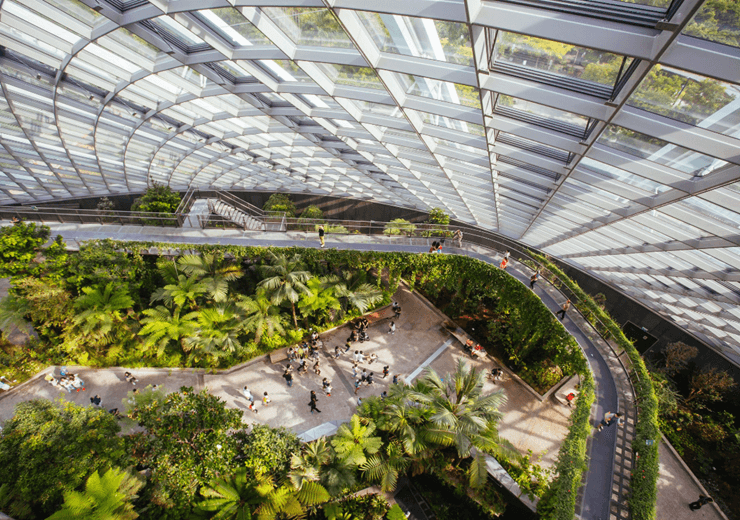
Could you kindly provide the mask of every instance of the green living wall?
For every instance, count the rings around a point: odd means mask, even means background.
[[[628,355],[632,365],[632,382],[636,395],[638,410],[635,439],[632,444],[633,452],[637,455],[632,475],[630,505],[633,520],[652,520],[656,519],[657,480],[659,473],[658,443],[660,442],[660,431],[658,423],[658,404],[649,373],[642,358],[637,350],[610,316],[594,302],[593,298],[584,291],[560,269],[545,256],[530,252],[529,254],[563,282],[577,297],[581,306],[599,319],[611,336]],[[653,441],[649,446],[645,441]]]

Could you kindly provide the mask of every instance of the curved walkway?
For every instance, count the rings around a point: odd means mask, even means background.
[[[595,425],[606,411],[622,411],[628,420],[624,426],[607,429],[590,437],[589,446],[590,461],[584,485],[579,492],[578,513],[581,518],[599,520],[629,518],[627,493],[632,459],[630,443],[634,432],[634,413],[627,375],[615,354],[591,329],[573,308],[563,320],[564,326],[576,339],[586,354],[597,384],[595,407],[592,416]],[[315,247],[319,244],[315,237],[300,233],[243,232],[234,230],[189,230],[107,225],[50,224],[52,235],[61,234],[71,248],[85,240],[109,238],[120,240],[222,245],[297,247]],[[328,237],[327,246],[342,249],[426,253],[428,245],[418,245],[418,239],[389,238],[380,236],[347,235]],[[540,281],[534,291],[551,311],[556,312],[562,303],[559,293],[550,285]],[[465,249],[446,249],[456,254],[463,254],[497,265],[499,260],[488,251],[466,245]],[[514,261],[507,271],[528,286],[530,269]],[[627,399],[620,399],[619,394],[627,395]]]

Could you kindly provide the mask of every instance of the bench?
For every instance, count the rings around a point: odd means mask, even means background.
[[[367,319],[370,325],[377,323],[386,319],[394,318],[395,313],[390,305],[377,310],[362,316]]]

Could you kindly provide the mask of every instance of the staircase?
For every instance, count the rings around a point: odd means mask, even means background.
[[[206,217],[210,214],[208,202],[208,199],[197,199],[192,204],[186,217],[183,221],[182,228],[201,228],[201,218]]]
[[[215,214],[232,221],[246,230],[254,230],[265,231],[265,223],[251,215],[245,211],[230,204],[220,198],[216,199],[207,199],[207,205],[210,213]]]

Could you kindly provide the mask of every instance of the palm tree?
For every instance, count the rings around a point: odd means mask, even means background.
[[[387,443],[383,451],[369,457],[365,463],[360,466],[360,469],[367,475],[370,480],[380,482],[382,491],[389,492],[394,491],[396,487],[399,474],[405,472],[411,463],[410,459],[406,454],[403,446],[398,440]]]
[[[355,469],[338,458],[335,452],[323,436],[315,441],[305,445],[302,453],[294,453],[291,458],[291,470],[288,477],[295,487],[300,488],[306,481],[317,481],[333,496],[355,485]]]
[[[185,351],[184,342],[185,338],[194,335],[198,328],[197,320],[199,313],[194,311],[181,316],[181,308],[177,307],[171,311],[164,306],[160,305],[156,307],[144,310],[143,314],[147,317],[140,320],[144,327],[139,331],[139,335],[146,337],[145,346],[149,348],[157,346],[157,357],[161,357],[170,342],[178,342]]]
[[[297,306],[302,312],[304,316],[308,316],[329,311],[330,322],[334,320],[334,311],[341,309],[341,304],[334,294],[334,287],[324,287],[320,279],[313,277],[306,284],[310,292],[301,296],[300,301]]]
[[[290,302],[294,326],[298,328],[295,308],[295,304],[299,299],[301,294],[309,294],[310,290],[305,285],[311,276],[310,272],[302,269],[301,258],[297,253],[290,258],[283,254],[277,255],[271,252],[271,264],[263,267],[263,272],[266,277],[257,286],[268,290],[273,303],[278,306],[286,300]]]
[[[111,468],[101,477],[97,471],[90,475],[86,482],[84,492],[68,491],[64,493],[64,502],[62,509],[50,516],[47,520],[76,520],[80,519],[93,520],[133,520],[139,516],[134,510],[131,502],[137,498],[136,492],[144,485],[138,479],[121,469]]]
[[[238,319],[238,315],[231,305],[220,304],[215,307],[201,310],[198,316],[198,328],[193,336],[186,337],[183,341],[183,346],[187,351],[191,351],[190,360],[196,361],[205,356],[211,356],[217,359],[242,347],[237,337],[242,327]]]
[[[415,392],[414,399],[431,410],[430,420],[431,424],[426,434],[433,442],[445,446],[454,446],[459,458],[471,457],[474,448],[476,452],[469,471],[471,486],[481,485],[485,480],[486,473],[485,462],[485,453],[496,455],[510,455],[515,454],[509,443],[499,438],[495,425],[503,417],[499,409],[507,398],[501,389],[485,396],[483,392],[483,375],[473,368],[471,371],[463,359],[459,359],[455,373],[447,375],[443,381],[433,369],[428,369],[422,381],[430,388],[426,391]]]
[[[104,288],[98,287],[82,287],[83,294],[74,301],[74,308],[78,313],[72,321],[74,331],[91,339],[94,344],[103,345],[110,342],[110,332],[116,332],[113,327],[123,325],[128,314],[121,311],[132,309],[133,301],[126,288],[110,282]]]
[[[382,300],[383,296],[382,292],[377,286],[367,283],[367,273],[364,271],[344,271],[341,277],[337,275],[329,275],[321,279],[322,283],[325,288],[333,288],[335,297],[338,298],[342,305],[342,310],[346,313],[349,307],[355,307],[362,313],[366,312],[369,308]]]
[[[349,423],[343,423],[339,428],[334,438],[331,443],[341,460],[347,463],[358,467],[367,461],[366,454],[376,454],[382,445],[382,439],[379,437],[373,437],[372,435],[376,428],[372,420],[360,418],[358,415],[353,415]]]
[[[194,309],[198,309],[196,298],[205,293],[206,289],[204,285],[198,281],[196,277],[187,277],[183,274],[179,275],[176,283],[166,285],[161,293],[161,298],[168,306],[173,304],[182,307],[188,304]],[[160,296],[156,291],[151,297]]]
[[[255,517],[260,520],[270,520],[278,517],[297,518],[304,516],[307,507],[327,501],[329,496],[326,490],[316,482],[305,482],[298,490],[289,485],[276,486],[271,478],[265,476],[260,472],[252,479],[247,478],[247,468],[239,468],[230,478],[215,479],[210,486],[201,488],[201,494],[205,497],[197,506],[200,511],[216,514],[210,518],[217,520],[250,520]]]
[[[178,259],[178,264],[186,274],[197,277],[205,287],[207,292],[215,302],[225,302],[228,294],[228,282],[233,281],[244,275],[244,272],[238,265],[224,260],[211,253],[205,253],[201,255],[187,255]]]
[[[236,303],[237,308],[242,312],[244,316],[242,326],[245,331],[255,331],[255,343],[259,344],[262,336],[266,331],[270,336],[277,332],[283,335],[285,321],[284,316],[280,313],[279,309],[268,300],[262,290],[259,290],[253,299],[242,295]]]

